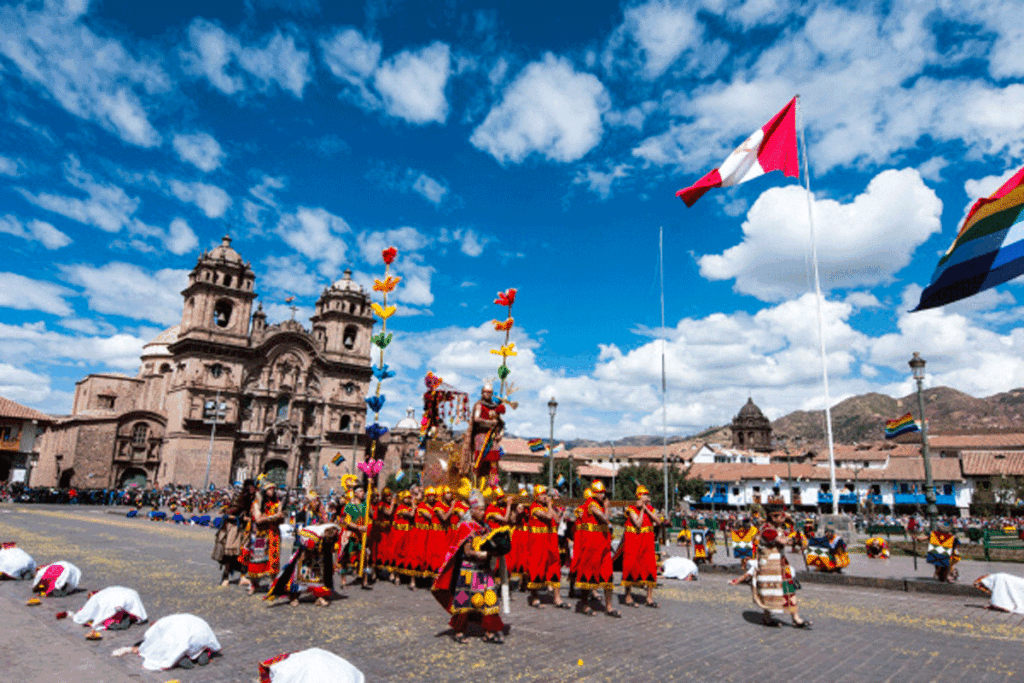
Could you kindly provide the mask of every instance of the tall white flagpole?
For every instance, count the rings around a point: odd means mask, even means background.
[[[832,503],[832,514],[837,515],[839,498],[837,487],[831,413],[826,351],[824,337],[822,308],[823,300],[820,284],[814,220],[813,201],[810,185],[808,154],[804,131],[799,95],[797,95],[797,115],[803,164],[803,172],[808,205],[808,212],[813,269],[816,298],[816,308],[825,403],[826,432],[829,455],[830,480]]]
[[[668,484],[669,479],[667,449],[667,410],[666,395],[667,391],[666,378],[665,355],[666,344],[665,335],[665,305],[664,282],[663,235],[663,226],[659,226],[659,252],[661,323],[661,372],[663,427],[663,469],[664,509],[667,516],[670,512],[668,508],[669,503]]]

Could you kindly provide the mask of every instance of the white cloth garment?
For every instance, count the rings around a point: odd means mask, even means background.
[[[999,609],[1018,614],[1024,614],[1024,578],[1005,573],[988,574],[980,580],[981,585],[991,592],[990,605]]]
[[[53,582],[51,589],[51,593],[64,593],[69,592],[78,587],[81,577],[81,570],[74,565],[65,561],[60,561],[49,565],[45,565],[37,569],[33,583],[33,590],[37,587],[49,568],[53,566],[57,566],[61,567],[61,572]]]
[[[103,589],[92,596],[86,603],[72,618],[75,623],[83,625],[91,621],[95,629],[103,628],[102,622],[111,617],[121,610],[125,611],[138,621],[142,622],[147,620],[147,615],[137,591],[128,588],[116,586]]]
[[[143,667],[148,670],[154,671],[172,668],[185,655],[194,660],[205,650],[217,653],[222,648],[209,625],[203,619],[191,614],[175,614],[161,618],[147,629],[142,643],[139,647],[139,655],[144,658]]]
[[[663,576],[667,578],[672,578],[684,580],[692,575],[696,579],[698,575],[698,567],[692,560],[682,557],[668,557],[664,563],[664,571]]]
[[[36,564],[32,557],[26,552],[19,548],[12,548],[0,549],[0,576],[4,576],[11,579],[20,580],[27,579],[32,577],[36,568]]]
[[[273,683],[365,683],[365,678],[362,672],[346,660],[330,652],[317,648],[312,648],[291,654],[287,658],[270,666],[270,678]]]

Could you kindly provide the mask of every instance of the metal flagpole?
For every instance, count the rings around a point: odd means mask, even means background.
[[[813,201],[810,185],[808,154],[804,131],[799,95],[797,95],[797,116],[803,160],[805,187],[807,196],[813,269],[816,298],[816,308],[825,403],[826,432],[829,455],[830,481],[833,515],[838,515],[838,494],[837,490],[831,413],[826,351],[824,339],[822,307],[823,298],[820,285],[814,222]]]
[[[665,305],[664,282],[663,235],[663,225],[659,229],[660,296],[661,314],[661,372],[663,427],[663,466],[664,510],[668,514],[668,467],[667,444],[667,420],[665,355],[666,341],[664,336],[665,332]]]

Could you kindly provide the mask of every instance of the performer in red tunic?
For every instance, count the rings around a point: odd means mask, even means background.
[[[392,550],[395,563],[395,573],[410,577],[410,588],[415,591],[415,575],[413,571],[413,561],[410,554],[412,537],[411,532],[411,524],[414,513],[410,491],[402,491],[399,495],[392,526],[393,541]]]
[[[410,549],[413,565],[412,569],[416,573],[416,577],[426,577],[435,578],[437,569],[430,567],[430,532],[433,516],[432,503],[427,501],[425,491],[424,496],[415,506],[415,513],[411,533],[412,542]],[[430,486],[431,498],[435,495],[434,489]],[[416,585],[414,580],[411,585]]]
[[[648,607],[655,608],[659,606],[653,599],[654,590],[657,584],[657,575],[658,569],[655,548],[655,528],[664,521],[659,514],[651,507],[649,490],[640,484],[636,489],[637,502],[626,508],[625,530],[619,551],[622,557],[622,573],[621,584],[624,588],[624,601],[627,606],[638,607],[630,592],[633,587],[644,587],[647,592],[646,603]]]
[[[432,587],[432,593],[438,601],[452,616],[449,623],[453,631],[453,640],[459,643],[465,642],[467,628],[471,621],[478,621],[485,632],[483,640],[497,644],[503,643],[504,625],[499,615],[500,607],[492,569],[492,557],[485,549],[484,541],[497,532],[489,532],[485,524],[485,505],[483,495],[476,489],[469,496],[470,519],[461,522],[457,528],[455,540],[449,548],[439,574]]]
[[[527,523],[528,539],[524,549],[527,556],[524,560],[527,579],[527,588],[531,591],[529,602],[531,606],[540,609],[542,605],[538,591],[551,588],[554,606],[569,610],[569,606],[562,601],[560,593],[561,564],[559,554],[557,530],[560,519],[544,486],[537,484],[534,488],[534,502],[530,505]]]
[[[429,486],[426,490],[425,500],[431,511],[431,521],[427,536],[426,571],[430,572],[430,577],[435,577],[445,559],[449,546],[447,535],[449,508],[442,500],[438,489]]]
[[[595,614],[589,603],[593,590],[603,590],[605,612],[608,616],[620,617],[621,613],[612,606],[613,588],[613,568],[611,543],[612,535],[607,509],[605,505],[606,495],[604,484],[596,479],[591,486],[592,498],[582,506],[575,526],[574,537],[574,561],[576,573],[576,589],[581,592],[577,606],[577,610],[587,615]]]
[[[449,547],[456,539],[458,526],[469,509],[467,502],[462,499],[451,487],[445,486],[444,498],[449,502],[449,526],[447,536]]]
[[[375,571],[387,575],[390,581],[394,581],[394,565],[392,527],[394,507],[394,503],[391,490],[385,487],[381,492],[379,500],[372,510],[371,545],[371,555],[374,559]]]
[[[512,520],[511,502],[507,497],[501,487],[497,487],[492,490],[493,501],[486,507],[485,518],[486,522],[490,529],[496,529],[503,526],[511,526]]]

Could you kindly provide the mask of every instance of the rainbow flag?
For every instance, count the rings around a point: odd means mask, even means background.
[[[338,465],[346,460],[340,452],[336,452],[336,455],[332,458],[332,462],[334,465]]]
[[[929,285],[923,291],[916,310],[924,310],[945,305],[968,297],[1017,277],[1024,272],[1024,167],[992,195],[978,200],[971,208],[955,240],[939,262]]]
[[[537,439],[529,440],[528,442],[528,446],[531,452],[539,452],[545,449],[545,447],[542,439],[538,438]]]
[[[908,413],[901,417],[893,420],[886,421],[885,430],[885,438],[888,439],[894,438],[905,433],[920,431],[920,427],[913,418],[912,413]]]

